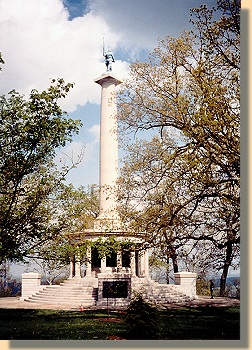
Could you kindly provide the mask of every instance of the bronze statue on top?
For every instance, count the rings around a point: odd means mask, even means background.
[[[104,41],[103,43],[103,55],[105,59],[106,68],[108,68],[105,70],[110,71],[112,71],[112,63],[116,61],[115,60],[113,54],[110,49],[107,52],[104,47]]]

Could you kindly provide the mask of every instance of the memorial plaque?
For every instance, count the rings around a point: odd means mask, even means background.
[[[103,298],[127,298],[128,296],[128,281],[104,281],[103,284]]]

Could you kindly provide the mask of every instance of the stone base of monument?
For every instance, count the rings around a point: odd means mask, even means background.
[[[79,308],[81,304],[85,308],[92,307],[103,308],[108,307],[115,308],[124,308],[128,306],[135,293],[140,293],[146,301],[156,305],[163,305],[173,303],[179,303],[192,300],[197,298],[194,288],[196,284],[196,274],[186,273],[184,272],[177,276],[176,284],[159,284],[148,277],[139,277],[128,274],[122,274],[116,273],[113,277],[113,274],[100,273],[96,278],[91,277],[77,278],[69,278],[59,285],[38,286],[38,280],[34,287],[34,275],[30,274],[25,274],[24,279],[26,287],[22,295],[21,299],[29,302],[44,303],[54,305],[60,305],[73,308]],[[26,280],[31,277],[31,284]],[[33,287],[27,287],[33,285]]]

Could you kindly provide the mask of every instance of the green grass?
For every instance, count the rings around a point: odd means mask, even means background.
[[[171,339],[184,340],[188,339],[193,340],[232,340],[240,338],[240,307],[200,307],[190,309],[186,308],[167,310],[163,311],[160,315],[162,332],[163,339]]]
[[[30,340],[102,340],[107,339],[111,336],[116,336],[127,338],[123,320],[123,313],[119,312],[110,312],[110,317],[117,318],[118,322],[101,321],[100,318],[107,318],[107,310],[99,310],[95,311],[87,310],[83,312],[75,311],[51,310],[27,309],[0,309],[0,339],[11,340],[23,339]],[[190,339],[195,339],[208,340],[217,339],[230,340],[239,339],[239,326],[240,312],[239,307],[203,307],[201,308],[186,308],[165,310],[159,311],[160,334],[157,339],[171,339],[175,340]]]

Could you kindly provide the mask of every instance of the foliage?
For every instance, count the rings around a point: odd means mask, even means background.
[[[126,240],[119,241],[116,236],[112,236],[106,237],[107,236],[102,236],[97,239],[97,240],[89,242],[89,244],[92,248],[96,248],[98,252],[99,257],[101,258],[105,256],[111,257],[111,254],[118,251],[128,250],[132,250],[135,248],[136,244],[133,242]]]
[[[200,274],[202,275],[197,276],[196,285],[196,294],[199,295],[204,295],[208,296],[210,295],[209,278],[208,280],[204,274]]]
[[[182,258],[186,262],[189,255],[202,255],[197,268],[205,270],[208,266],[216,270],[222,270],[222,284],[220,294],[224,293],[226,279],[229,267],[239,259],[240,226],[240,167],[239,136],[240,119],[239,96],[240,80],[239,76],[240,6],[239,0],[220,0],[215,9],[209,9],[204,5],[191,11],[194,31],[182,33],[178,38],[167,37],[159,40],[157,48],[150,54],[148,62],[136,62],[131,65],[130,78],[126,82],[120,96],[119,111],[122,133],[154,130],[158,134],[149,141],[136,140],[135,144],[128,147],[129,155],[121,172],[120,187],[120,203],[124,204],[122,213],[135,231],[146,232],[146,237],[151,244],[160,248],[164,255],[172,259],[175,273],[178,266],[178,260]]]
[[[40,93],[36,90],[32,90],[28,100],[13,89],[7,96],[2,96],[0,102],[0,121],[1,125],[0,138],[0,228],[1,232],[0,245],[1,249],[0,262],[6,259],[21,260],[34,245],[42,244],[56,235],[61,231],[61,226],[53,221],[54,217],[48,205],[48,199],[54,196],[71,167],[63,167],[61,173],[57,170],[53,162],[58,147],[63,146],[71,140],[73,134],[78,132],[80,122],[67,117],[58,104],[58,100],[65,97],[74,84],[65,84],[64,79],[52,80],[52,84],[47,90]]]
[[[92,186],[86,190],[82,185],[77,189],[70,185],[61,185],[55,196],[48,201],[48,206],[51,212],[54,212],[55,219],[61,228],[60,234],[42,245],[38,245],[29,250],[26,256],[29,260],[31,264],[36,263],[40,269],[40,271],[44,277],[47,276],[48,281],[53,282],[60,274],[65,273],[66,267],[70,262],[70,260],[78,259],[82,262],[86,262],[87,257],[86,252],[89,241],[82,241],[83,230],[91,227],[94,220],[98,214],[98,192],[96,186]]]
[[[168,285],[170,281],[170,273],[169,275],[170,270],[169,259],[164,260],[166,259],[162,253],[161,254],[159,249],[155,249],[149,257],[149,269],[151,277],[156,281],[160,283],[161,282],[165,280]]]
[[[93,223],[99,212],[98,195],[98,186],[96,185],[89,186],[86,190],[83,185],[76,189],[73,185],[69,185],[64,187],[62,191],[57,198],[59,207],[61,212],[64,212],[64,215],[68,217],[69,221],[68,228],[68,234],[80,232],[93,226]]]
[[[129,306],[126,311],[125,322],[126,332],[128,339],[158,339],[158,333],[159,329],[158,322],[158,314],[157,309],[153,307],[143,299],[143,298],[140,294],[136,294],[132,300]]]

